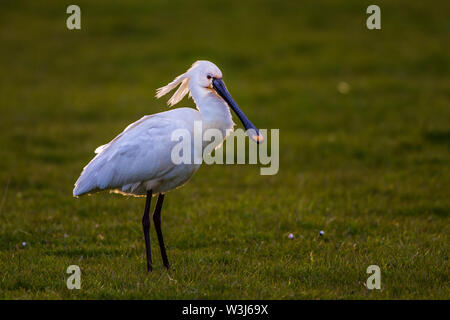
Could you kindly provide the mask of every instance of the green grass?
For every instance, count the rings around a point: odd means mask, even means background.
[[[367,1],[240,1],[235,3],[206,1],[196,4],[186,1],[78,1],[82,11],[82,31],[68,31],[65,26],[67,1],[0,1],[0,298],[27,299],[131,298],[158,299],[222,299],[383,299],[450,298],[449,273],[450,149],[449,2],[378,1],[382,12],[382,31],[368,31],[365,26]],[[163,229],[173,270],[166,272],[162,267],[156,236],[152,229],[154,273],[146,274],[143,239],[140,222],[145,200],[104,193],[78,199],[72,197],[73,184],[97,146],[109,141],[127,125],[144,115],[166,110],[165,101],[153,98],[156,88],[169,82],[197,59],[213,60],[222,70],[230,92],[258,128],[280,128],[280,170],[276,176],[260,176],[257,165],[203,166],[186,187],[167,194],[163,212]],[[366,268],[373,263],[381,267],[382,290],[368,290],[361,284],[367,279]],[[67,290],[65,269],[73,263],[82,268],[82,290]],[[342,95],[337,89],[339,82],[348,82],[351,91]],[[192,100],[183,100],[182,105],[193,106]]]

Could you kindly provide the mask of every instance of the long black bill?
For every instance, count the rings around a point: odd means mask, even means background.
[[[246,130],[249,135],[255,142],[260,143],[264,140],[263,136],[259,132],[259,131],[248,119],[236,103],[226,88],[224,82],[220,79],[214,78],[212,84],[213,82],[213,87],[218,94],[224,99],[233,111],[234,111],[241,121]]]

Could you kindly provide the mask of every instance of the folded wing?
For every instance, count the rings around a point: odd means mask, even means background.
[[[193,122],[200,116],[196,110],[189,108],[180,108],[144,117],[128,126],[124,131],[107,144],[99,147],[95,150],[97,154],[83,170],[75,185],[73,192],[74,197],[87,193],[107,189],[114,189],[129,184],[156,179],[175,167],[171,159],[171,150],[178,141],[171,141],[171,135],[174,130],[182,128],[192,130]]]

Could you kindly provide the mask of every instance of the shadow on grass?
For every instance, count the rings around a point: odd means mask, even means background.
[[[430,215],[434,215],[443,218],[447,218],[449,215],[450,208],[444,206],[440,206],[436,205],[437,206],[425,206],[417,207],[403,208],[396,210],[395,215],[396,216],[413,216]]]
[[[62,248],[48,251],[47,254],[56,256],[65,257],[81,257],[79,256],[88,257],[114,256],[121,255],[129,255],[131,252],[123,249],[103,248]]]
[[[450,130],[429,130],[424,132],[423,133],[423,137],[428,141],[435,144],[440,144],[445,145],[450,148]]]

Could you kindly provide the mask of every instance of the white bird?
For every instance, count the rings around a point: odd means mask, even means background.
[[[179,142],[171,140],[172,132],[178,129],[185,129],[194,137],[194,121],[201,121],[203,130],[213,128],[221,131],[223,138],[234,126],[229,107],[235,112],[248,132],[252,132],[251,138],[257,142],[261,142],[263,138],[256,127],[250,122],[229,94],[222,79],[222,73],[216,65],[208,61],[197,61],[184,73],[180,75],[167,85],[158,89],[155,97],[160,98],[179,86],[175,93],[168,101],[169,106],[173,106],[182,100],[186,94],[193,98],[197,108],[180,108],[143,117],[130,125],[110,142],[95,149],[96,156],[84,168],[76,183],[73,192],[74,197],[107,189],[124,194],[147,197],[142,222],[146,247],[147,261],[147,270],[152,272],[152,264],[149,231],[150,227],[149,213],[152,195],[159,194],[153,217],[164,265],[168,270],[169,264],[164,244],[161,228],[161,210],[165,193],[185,184],[199,168],[200,164],[190,163],[175,164],[171,157],[172,149]]]

